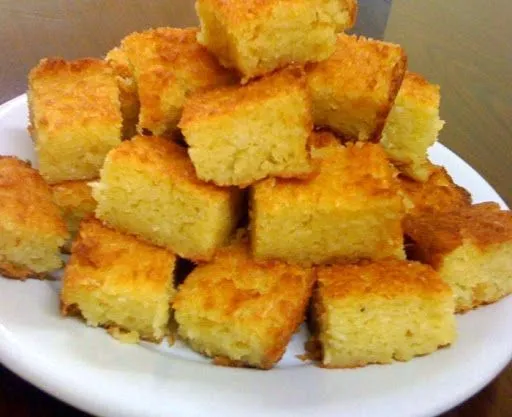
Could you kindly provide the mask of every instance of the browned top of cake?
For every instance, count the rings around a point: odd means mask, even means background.
[[[113,68],[115,74],[123,78],[131,78],[133,75],[128,58],[125,51],[119,47],[115,47],[108,52],[104,60]]]
[[[198,179],[191,161],[188,156],[186,149],[171,140],[153,136],[149,137],[140,135],[135,137],[131,140],[122,143],[107,154],[106,163],[113,163],[125,165],[131,169],[135,169],[147,173],[157,179],[168,178],[174,183],[183,187],[196,190],[205,193],[213,198],[229,199],[231,188],[222,188],[202,181]]]
[[[433,211],[437,212],[444,211],[451,211],[460,208],[469,206],[471,203],[471,196],[468,191],[454,183],[453,179],[449,175],[445,168],[431,164],[432,173],[426,182],[421,183],[402,175],[398,177],[401,189],[403,191],[411,206],[407,212],[414,213],[425,211]]]
[[[133,236],[116,231],[104,225],[91,215],[82,221],[78,235],[72,246],[72,253],[70,261],[66,267],[64,292],[70,293],[79,287],[88,287],[92,290],[99,288],[108,293],[122,296],[124,292],[129,293],[135,291],[149,293],[161,293],[162,289],[167,287],[169,283],[169,276],[173,271],[176,258],[172,252],[139,240]],[[66,315],[67,307],[62,310]]]
[[[440,97],[440,85],[429,83],[422,75],[411,72],[406,72],[405,76],[399,90],[398,97],[406,99],[412,99],[427,106],[435,108],[439,107]]]
[[[383,260],[374,262],[362,262],[358,264],[323,266],[317,268],[318,288],[320,297],[325,300],[340,300],[349,298],[366,299],[370,297],[378,297],[389,298],[399,296],[426,296],[438,294],[447,294],[451,292],[449,287],[432,267],[417,262],[396,260]]]
[[[338,35],[336,49],[333,55],[327,60],[313,64],[308,69],[308,77],[312,80],[318,79],[332,84],[334,89],[347,92],[356,92],[360,95],[370,95],[376,100],[382,98],[386,100],[390,96],[394,98],[402,82],[407,61],[404,50],[397,44],[370,39],[363,36],[347,35],[342,33]]]
[[[395,200],[397,212],[402,210],[402,203],[398,193],[398,185],[395,177],[396,171],[389,163],[381,146],[374,143],[350,143],[345,146],[328,146],[314,151],[316,172],[306,179],[292,179],[270,178],[253,185],[258,198],[258,204],[268,212],[276,210],[281,210],[283,206],[299,204],[307,205],[317,210],[328,210],[341,204],[345,209],[357,211],[367,206],[370,200],[378,206],[381,202],[388,205],[391,199]],[[334,144],[335,138],[325,136],[318,141]]]
[[[305,7],[314,7],[307,4],[302,0],[246,0],[242,1],[236,0],[201,0],[201,3],[209,4],[211,8],[218,11],[224,21],[235,26],[239,26],[251,21],[264,19],[268,17],[273,8],[276,4],[301,5]],[[339,0],[340,6],[349,11],[351,24],[351,27],[355,21],[357,10],[357,0]]]
[[[58,206],[65,210],[68,209],[72,209],[82,207],[88,207],[92,209],[96,206],[96,203],[92,196],[92,190],[89,184],[92,180],[73,180],[71,181],[66,181],[51,185],[54,200]]]
[[[404,232],[413,239],[420,248],[422,253],[429,257],[429,262],[435,266],[439,264],[443,256],[451,252],[467,241],[484,250],[491,245],[512,241],[512,213],[508,210],[501,210],[498,204],[489,202],[474,205],[449,212],[425,212],[413,217],[407,217],[404,221]]]
[[[32,121],[36,128],[51,131],[60,129],[66,126],[80,125],[85,126],[95,122],[121,124],[121,117],[117,83],[111,67],[104,60],[89,58],[69,61],[59,58],[46,58],[41,60],[37,66],[30,71],[29,78],[29,96],[31,101]]]
[[[68,237],[66,225],[62,219],[58,208],[53,202],[50,188],[36,170],[31,167],[29,163],[22,161],[15,157],[0,156],[0,229],[21,229],[25,231],[36,231],[64,237]]]
[[[332,146],[341,146],[341,142],[332,132],[325,130],[321,130],[317,131],[313,131],[308,140],[308,144],[310,148],[316,150],[324,148],[328,148]]]
[[[249,327],[274,326],[273,321],[277,320],[281,323],[291,323],[294,327],[298,324],[295,319],[297,309],[302,309],[308,298],[315,279],[311,269],[294,266],[279,261],[257,262],[252,258],[247,240],[243,239],[217,251],[212,262],[197,267],[187,278],[183,285],[187,293],[179,292],[174,302],[174,306],[177,310],[184,309],[192,309],[200,315],[214,322],[227,322],[234,321]],[[272,321],[265,320],[269,314],[273,317]],[[281,325],[275,328],[283,329]]]
[[[307,96],[307,89],[305,75],[303,68],[296,66],[292,66],[275,72],[242,86],[231,86],[219,88],[202,93],[192,95],[186,102],[179,127],[184,128],[198,120],[204,120],[232,113],[236,109],[241,108],[245,109],[250,106],[266,100],[276,98],[282,95],[287,95],[297,93]]]
[[[223,79],[225,84],[231,82],[235,79],[232,73],[220,66],[215,57],[195,40],[199,28],[178,28],[162,27],[141,32],[134,32],[123,39],[121,45],[133,67],[135,74],[139,76],[145,72],[156,72],[163,78],[168,77],[189,81],[193,80],[192,87],[216,85]],[[186,84],[181,85],[177,80],[179,88],[186,90],[189,89]],[[154,85],[156,87],[167,84],[162,82]]]

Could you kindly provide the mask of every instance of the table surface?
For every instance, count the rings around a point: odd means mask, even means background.
[[[512,201],[512,192],[509,181],[512,176],[512,47],[509,41],[512,37],[512,26],[508,23],[512,12],[512,3],[505,0],[453,0],[409,1],[361,0],[358,31],[371,36],[382,36],[387,40],[399,43],[405,47],[409,58],[409,68],[422,74],[442,87],[441,115],[447,122],[439,140],[456,152],[482,174],[510,205]],[[161,26],[189,26],[197,24],[191,0],[155,0],[150,2],[134,0],[120,2],[92,0],[86,2],[49,0],[42,2],[35,0],[0,0],[0,49],[3,55],[0,65],[0,103],[23,93],[26,88],[26,73],[44,56],[62,56],[69,59],[86,56],[102,56],[124,36],[132,31]],[[58,415],[85,416],[85,414],[52,398],[30,385],[0,366],[0,415],[41,417]],[[512,365],[510,365],[487,387],[460,406],[443,415],[447,417],[504,417],[512,415]]]

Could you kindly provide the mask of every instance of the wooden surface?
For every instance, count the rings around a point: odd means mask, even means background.
[[[442,86],[442,116],[447,122],[440,139],[478,170],[499,192],[510,206],[512,202],[512,191],[509,184],[512,174],[512,28],[509,22],[512,12],[512,4],[506,0],[487,1],[481,0],[434,0],[426,1],[394,0],[385,33],[385,39],[401,43],[408,51],[410,68],[425,75]],[[114,1],[0,0],[0,49],[2,53],[0,64],[0,103],[25,92],[27,71],[43,56],[62,56],[66,58],[85,56],[102,56],[126,34],[135,30],[164,25],[187,26],[196,23],[191,0],[161,0],[148,2],[141,0]],[[36,417],[62,415],[78,417],[84,414],[42,393],[0,366],[0,416],[27,416]],[[512,417],[512,366],[510,365],[484,390],[443,417]],[[363,17],[358,28],[371,36],[378,36],[384,28],[389,2],[382,0],[367,0],[362,2]]]
[[[393,2],[393,6],[385,35],[385,39],[402,44],[408,53],[410,69],[422,73],[442,86],[441,115],[447,122],[445,128],[441,131],[440,140],[457,153],[486,178],[506,201],[508,205],[512,206],[512,190],[509,183],[512,178],[512,44],[512,26],[509,21],[512,16],[512,3],[506,0],[496,0],[491,2],[484,0],[439,0],[421,1],[399,0]]]

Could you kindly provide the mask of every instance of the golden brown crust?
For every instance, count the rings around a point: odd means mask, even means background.
[[[311,360],[312,361],[321,361],[322,357],[323,357],[322,346],[321,342],[317,339],[317,332],[310,328],[312,334],[308,340],[304,344],[305,353],[299,357],[300,360],[307,361]]]
[[[68,61],[62,58],[56,57],[52,57],[48,58],[43,58],[36,67],[30,71],[29,79],[32,80],[40,78],[54,77],[58,74],[70,74],[79,75],[83,73],[83,71],[103,71],[107,68],[102,60],[95,58],[85,58],[72,61]]]
[[[395,172],[392,166],[386,162],[386,156],[381,146],[376,144],[354,143],[349,143],[345,146],[328,146],[316,165],[317,171],[305,179],[296,179],[272,178],[259,182],[254,186],[257,191],[260,205],[265,212],[270,212],[281,209],[284,204],[294,204],[298,201],[309,201],[311,205],[321,207],[325,205],[336,206],[336,201],[354,201],[349,205],[355,209],[367,206],[369,199],[393,198],[397,195],[398,184],[395,178]],[[335,138],[329,134],[313,132],[313,145],[317,142],[334,144]],[[330,174],[321,176],[322,172]],[[365,165],[360,163],[366,161]]]
[[[51,188],[54,200],[58,206],[65,210],[83,209],[90,212],[94,210],[95,205],[95,201],[92,197],[91,192],[91,188],[89,184],[91,182],[98,181],[97,180],[87,180],[83,181],[79,180],[66,181],[51,185]]]
[[[269,16],[270,13],[276,2],[275,0],[247,0],[242,2],[229,0],[201,0],[202,3],[208,3],[210,8],[219,12],[219,16],[222,16],[223,23],[237,26],[245,22],[254,20],[255,19],[264,19]]]
[[[47,182],[55,183],[67,180],[94,178],[98,175],[106,153],[121,141],[122,116],[120,107],[118,86],[112,68],[103,60],[90,58],[68,61],[58,58],[42,59],[29,75],[28,101],[31,126],[29,130],[35,143],[35,148],[38,155],[40,172]]]
[[[112,68],[115,74],[123,79],[133,79],[133,72],[130,66],[130,63],[127,56],[125,51],[119,47],[115,47],[106,54],[105,59]],[[134,92],[136,93],[136,88],[134,88]]]
[[[455,184],[453,180],[444,167],[438,166],[428,163],[429,168],[432,172],[427,181],[423,183],[418,182],[403,175],[398,176],[401,190],[408,201],[408,213],[412,215],[426,211],[440,212],[445,211],[452,211],[461,208],[470,206],[472,199],[470,193],[462,187]]]
[[[370,90],[372,94],[377,92],[387,96],[393,91],[398,92],[396,84],[400,85],[404,75],[407,58],[405,52],[399,45],[387,42],[380,41],[356,35],[339,34],[337,38],[337,47],[335,53],[326,61],[319,63],[313,64],[311,69],[323,73],[325,77],[332,78],[332,82],[341,87],[356,91],[366,91]],[[339,71],[339,65],[354,67],[345,71]],[[398,70],[402,70],[401,75]]]
[[[457,304],[455,312],[457,314],[463,314],[474,309],[495,303],[496,302],[511,294],[512,292],[508,292],[499,294],[496,294],[496,296],[482,300],[475,296],[474,291],[473,294],[472,304],[463,306]]]
[[[173,182],[184,187],[193,188],[217,198],[229,198],[230,192],[230,188],[221,188],[198,179],[191,161],[188,156],[186,148],[179,145],[168,139],[160,137],[138,135],[131,140],[124,142],[108,154],[107,158],[113,162],[125,164],[129,164],[135,168],[139,167],[145,171],[149,172],[157,178],[164,178],[168,177],[172,178]]]
[[[387,259],[375,262],[362,262],[351,264],[317,267],[317,285],[314,290],[311,305],[311,318],[309,322],[312,335],[305,347],[312,358],[322,362],[319,366],[323,368],[355,368],[372,364],[385,364],[397,360],[408,360],[414,356],[426,354],[453,341],[453,294],[451,288],[432,267],[416,262]],[[382,329],[367,327],[350,315],[366,315],[368,309],[373,311],[373,318],[381,314],[387,318],[373,320],[373,326],[388,323],[385,331],[396,332],[386,340],[387,335],[376,336]],[[436,308],[435,314],[430,308],[432,323],[426,316],[418,322],[415,330],[410,330],[409,325],[415,326],[413,319],[398,331],[396,325],[408,315],[418,314],[413,309],[421,310],[427,304]],[[422,343],[432,343],[429,341],[399,340],[404,332],[406,337],[418,332],[433,331],[432,336],[439,331],[440,322],[435,322],[442,316],[441,333],[433,337],[440,337],[435,345],[420,347]],[[414,351],[398,354],[400,344],[403,349],[405,344]],[[390,344],[396,344],[394,353],[381,350]],[[402,309],[403,317],[392,317]],[[390,316],[388,308],[395,310]],[[341,324],[347,316],[346,324]],[[359,337],[366,338],[358,341]]]
[[[188,152],[192,160],[199,178],[206,181],[211,181],[221,186],[234,185],[244,188],[258,180],[269,176],[290,177],[304,176],[310,173],[309,155],[306,148],[307,139],[312,129],[311,105],[303,68],[294,66],[270,74],[243,86],[227,87],[192,96],[186,103],[179,126],[182,130],[189,147]]]
[[[228,357],[222,356],[215,356],[212,361],[213,364],[218,366],[231,367],[236,367],[240,368],[249,367],[246,363],[242,361],[229,359]]]
[[[512,213],[508,210],[501,210],[497,203],[481,203],[454,211],[441,213],[437,212],[424,212],[414,216],[407,216],[404,221],[404,231],[415,243],[413,253],[414,257],[433,266],[436,270],[441,264],[444,257],[463,244],[466,239],[477,247],[484,249],[491,245],[512,241]]]
[[[93,213],[96,207],[96,202],[92,196],[92,190],[89,184],[91,181],[87,180],[83,181],[67,181],[51,185],[53,200],[60,209],[63,217],[67,224],[68,230],[72,233],[76,232],[80,221],[85,215]]]
[[[364,134],[366,139],[378,143],[387,115],[391,109],[402,82],[407,65],[407,57],[404,50],[398,45],[371,39],[362,36],[339,34],[337,38],[336,50],[330,59],[307,66],[308,82],[313,92],[313,102],[320,89],[330,87],[333,91],[332,106],[336,106],[336,100],[350,101],[355,108],[366,108],[364,122],[372,127],[372,132]],[[348,139],[358,139],[350,136],[354,133],[338,131]],[[315,124],[320,124],[316,119]]]
[[[185,78],[193,78],[194,83],[193,87],[207,87],[216,85],[221,81],[229,83],[234,81],[232,73],[220,66],[214,58],[204,47],[197,43],[196,37],[199,29],[194,27],[186,28],[178,28],[162,27],[141,32],[134,32],[123,39],[121,45],[133,67],[136,76],[140,76],[142,72],[155,70],[159,66],[170,69],[179,76],[185,76]]]
[[[394,260],[390,259],[373,262],[362,262],[355,264],[324,266],[326,267],[317,267],[318,285],[316,290],[320,299],[325,300],[343,299],[350,297],[361,298],[378,296],[387,298],[403,295],[412,295],[427,296],[435,294],[444,294],[451,293],[450,287],[441,279],[436,271],[429,266],[417,262]]]
[[[31,167],[29,163],[22,161],[15,157],[5,156],[0,156],[0,231],[5,227],[9,229],[12,225],[29,233],[42,233],[60,236],[64,239],[68,237],[67,229],[61,217],[58,207],[53,203],[51,191],[49,187],[38,172]]]
[[[233,83],[236,79],[231,72],[221,67],[214,57],[202,46],[196,42],[197,28],[188,28],[182,29],[162,27],[141,32],[133,33],[124,38],[121,44],[131,64],[138,87],[138,93],[141,107],[139,119],[139,132],[147,130],[156,135],[171,134],[177,124],[185,98],[190,93],[200,90]]]
[[[58,208],[53,202],[50,189],[39,173],[26,162],[22,161],[15,157],[0,156],[0,272],[9,277],[23,279],[30,277],[43,278],[49,270],[58,268],[61,262],[59,258],[59,246],[63,245],[68,236],[67,229]]]
[[[245,84],[249,79],[267,74],[276,69],[282,68],[291,63],[301,63],[323,61],[332,54],[337,33],[345,30],[353,26],[357,12],[356,0],[262,0],[237,1],[197,0],[196,10],[201,22],[201,31],[198,35],[198,41],[209,49],[225,67],[234,68],[242,75],[242,83]]]
[[[432,84],[420,74],[408,71],[407,71],[401,85],[399,94],[405,99],[409,99],[410,98],[429,107],[438,108],[440,103],[440,86],[436,84]]]
[[[180,129],[185,129],[193,124],[197,121],[202,121],[231,113],[237,109],[247,105],[251,105],[268,99],[277,97],[281,94],[289,95],[291,89],[303,90],[307,90],[305,73],[302,67],[298,66],[291,66],[284,69],[276,71],[250,83],[243,86],[233,86],[223,87],[202,93],[192,95],[187,101],[179,125]],[[312,129],[312,121],[309,119],[304,122]]]
[[[274,314],[285,321],[293,317],[289,308],[297,301],[292,297],[286,297],[286,293],[300,293],[305,286],[313,286],[314,278],[310,268],[288,265],[284,262],[274,261],[254,261],[250,253],[248,241],[244,239],[226,247],[218,249],[212,261],[195,268],[187,278],[183,288],[193,288],[193,292],[207,299],[193,299],[205,307],[216,308],[214,312],[217,319],[230,320],[236,311],[248,301],[253,300],[258,301],[252,310],[246,312],[244,322],[255,324],[257,320],[261,320],[261,312],[257,309],[268,297],[269,305],[276,301],[282,301],[276,306],[280,309]],[[187,299],[184,292],[179,294],[174,301],[175,308],[179,309],[193,300]],[[221,304],[216,305],[210,304],[213,300],[213,296],[221,296],[225,301]],[[202,312],[209,315],[208,308]]]
[[[281,358],[293,333],[304,319],[304,313],[315,278],[312,270],[275,261],[257,262],[252,259],[247,240],[243,239],[217,251],[211,263],[200,265],[190,274],[180,288],[173,304],[177,318],[186,312],[194,313],[202,319],[216,323],[230,325],[240,329],[258,329],[258,334],[265,334],[265,351],[259,363],[250,364],[245,361],[226,359],[224,355],[217,355],[216,362],[226,366],[255,366],[262,369],[269,369]]]
[[[202,3],[207,3],[209,8],[218,11],[218,16],[222,16],[223,23],[236,26],[240,26],[241,24],[255,20],[264,20],[270,16],[272,10],[279,1],[273,0],[246,0],[242,1],[226,0],[201,0]],[[346,29],[352,27],[356,19],[358,9],[357,0],[340,0],[340,6],[342,3],[344,9],[348,11],[349,17],[349,25]],[[304,0],[288,0],[289,4],[300,3],[304,3]]]
[[[212,362],[214,365],[227,367],[246,368],[255,368],[263,370],[268,370],[272,368],[276,362],[280,360],[283,353],[284,355],[284,349],[280,356],[276,359],[272,357],[265,359],[257,366],[251,365],[244,361],[228,359],[230,358],[223,356],[217,356],[213,358]]]
[[[140,105],[138,95],[137,86],[131,66],[126,53],[121,47],[115,47],[107,53],[105,60],[112,68],[117,80],[121,110],[123,117],[123,138],[128,139],[132,137],[135,133],[135,126],[138,120]]]
[[[33,128],[37,130],[42,129],[49,132],[58,131],[64,127],[72,125],[83,125],[97,119],[104,123],[121,124],[121,119],[118,99],[112,101],[112,94],[116,87],[115,79],[112,69],[105,61],[93,58],[86,58],[72,61],[68,61],[61,58],[44,58],[30,71],[29,78],[30,95],[32,104]]]
[[[160,342],[167,333],[163,324],[155,324],[158,320],[167,323],[168,317],[157,317],[164,314],[174,294],[172,279],[176,258],[172,252],[143,242],[132,236],[118,232],[104,225],[91,215],[81,222],[79,233],[72,246],[71,258],[65,269],[61,294],[60,310],[62,315],[79,315],[85,318],[89,324],[103,326],[115,337],[125,342],[137,342],[139,338],[150,341]],[[151,311],[144,317],[138,317],[142,304]],[[130,321],[130,309],[133,309],[132,316]]]
[[[358,0],[346,0],[344,3],[349,12],[349,21],[348,25],[346,29],[350,29],[351,28],[355,25],[357,18],[359,10]]]
[[[388,99],[387,103],[380,108],[376,116],[376,125],[374,133],[370,140],[375,143],[380,142],[382,131],[386,122],[387,117],[393,106],[394,102],[403,82],[407,67],[407,57],[403,51],[396,64],[393,68],[389,88]]]
[[[319,139],[319,143],[326,141],[329,145],[322,148],[314,147],[315,138],[311,149],[314,171],[307,179],[294,179],[272,178],[261,181],[253,185],[250,196],[251,239],[254,256],[258,258],[276,258],[307,265],[349,261],[362,258],[380,259],[390,256],[404,258],[401,220],[404,213],[402,199],[398,192],[395,169],[388,163],[381,145],[363,142],[349,143],[345,146],[336,143],[336,138],[327,136]]]
[[[157,247],[139,240],[135,237],[127,234],[122,234],[107,226],[93,216],[89,216],[81,222],[79,234],[72,247],[72,258],[66,269],[67,284],[79,283],[83,284],[84,275],[78,272],[77,267],[84,267],[91,274],[95,273],[99,281],[104,281],[108,278],[99,271],[104,268],[107,272],[114,263],[124,261],[126,270],[142,268],[142,262],[151,259],[144,266],[148,268],[145,272],[147,276],[143,283],[149,288],[153,285],[158,286],[162,285],[161,279],[163,274],[157,272],[170,270],[162,266],[169,264],[169,259],[174,264],[175,258],[173,253],[166,249]],[[141,279],[135,274],[119,281],[119,286],[128,285]],[[85,282],[89,281],[86,277]]]
[[[8,262],[0,256],[0,274],[8,278],[16,279],[24,281],[28,278],[32,278],[43,279],[46,275],[46,273],[38,273],[26,267],[18,265]]]
[[[325,130],[320,130],[318,131],[312,132],[308,140],[308,144],[311,149],[320,149],[332,146],[341,146],[341,142],[332,132]]]

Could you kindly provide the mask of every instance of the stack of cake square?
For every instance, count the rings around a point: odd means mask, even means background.
[[[336,32],[341,28],[334,24],[328,40],[323,40],[325,48],[308,50],[319,34],[305,24],[309,15],[305,12],[299,17],[295,10],[310,2],[298,2],[293,8],[281,1],[259,2],[226,2],[203,0],[196,3],[201,23],[198,40],[217,56],[224,66],[236,69],[242,78],[242,84],[193,95],[186,101],[179,127],[189,148],[188,152],[199,178],[221,186],[249,187],[249,230],[252,264],[262,267],[271,262],[305,268],[317,265],[338,264],[337,277],[342,279],[344,265],[366,262],[351,275],[352,286],[361,280],[378,266],[384,288],[396,286],[397,276],[406,283],[408,294],[425,304],[424,312],[399,322],[392,318],[411,310],[400,292],[374,290],[370,284],[366,291],[372,294],[383,313],[390,308],[389,318],[399,333],[413,331],[423,321],[433,330],[429,337],[392,339],[381,356],[363,352],[379,351],[379,346],[361,347],[357,365],[403,359],[430,352],[453,341],[455,333],[451,290],[431,267],[405,262],[402,222],[406,210],[397,173],[389,161],[390,151],[402,145],[409,133],[397,115],[398,134],[388,134],[388,148],[378,144],[406,73],[407,57],[400,46]],[[179,334],[196,349],[210,356],[223,358],[222,363],[269,367],[261,359],[255,363],[246,342],[236,341],[244,337],[238,327],[251,308],[243,302],[228,314],[218,315],[228,299],[204,298],[198,291],[201,285],[212,285],[227,265],[233,265],[236,251],[227,249],[232,255],[216,257],[210,264],[198,267],[180,288],[175,306]],[[426,159],[426,149],[437,138],[434,129],[420,128],[416,146],[406,148],[413,161]],[[340,303],[355,296],[350,291],[338,293],[325,282],[325,292],[317,293],[319,305],[333,290]],[[319,358],[325,365],[336,367],[354,366],[354,362],[335,354],[337,359]],[[213,327],[222,326],[222,337],[216,340],[197,326],[207,322]],[[328,320],[314,339],[337,331]],[[438,115],[428,109],[424,116],[435,126],[439,126]],[[333,20],[342,22],[345,16],[352,16],[352,5],[346,4],[346,9]],[[356,330],[359,336],[348,344],[357,344],[371,327]],[[406,113],[406,123],[412,123],[420,109]],[[261,355],[262,344],[255,342],[253,354]],[[422,285],[425,276],[433,287],[431,292]],[[338,138],[328,131],[314,132],[314,127],[326,128],[337,134]],[[287,25],[279,26],[275,20],[284,15]],[[339,343],[336,350],[351,349],[346,343]],[[320,279],[324,266],[313,268]],[[402,105],[409,108],[418,104],[413,100]],[[353,312],[356,318],[360,311],[357,307]]]
[[[61,267],[60,249],[65,243],[69,235],[59,209],[53,201],[51,190],[38,171],[32,168],[30,164],[15,157],[5,156],[0,156],[0,273],[7,277],[16,279],[37,278],[43,278],[48,273]]]
[[[107,153],[121,142],[122,119],[120,110],[118,86],[114,74],[111,69],[103,60],[90,58],[69,61],[59,58],[42,59],[29,75],[29,86],[28,95],[30,122],[29,128],[38,158],[39,172],[51,187],[57,204],[61,209],[71,234],[76,234],[79,222],[86,214],[92,213],[95,207],[88,182],[97,179]]]
[[[156,28],[128,35],[102,59],[44,59],[29,75],[30,122],[42,176],[52,188],[60,230],[50,243],[54,252],[66,237],[60,214],[65,216],[69,231],[76,234],[64,275],[61,302],[62,315],[81,315],[89,325],[106,327],[111,334],[124,342],[161,341],[173,329],[192,349],[212,358],[217,365],[271,368],[279,361],[310,306],[308,355],[330,369],[411,359],[455,342],[455,313],[498,300],[512,291],[511,214],[490,204],[472,206],[470,193],[456,185],[445,170],[430,163],[426,154],[443,125],[439,115],[440,87],[407,70],[407,55],[399,45],[342,33],[356,22],[356,1],[282,0],[197,0],[196,6],[201,28]],[[40,266],[12,261],[14,236],[0,240],[0,267],[3,271],[16,269],[21,277]],[[173,281],[181,258],[194,262],[195,268],[179,286]],[[44,258],[44,262],[58,267],[57,260]],[[0,194],[3,185],[0,158]]]

